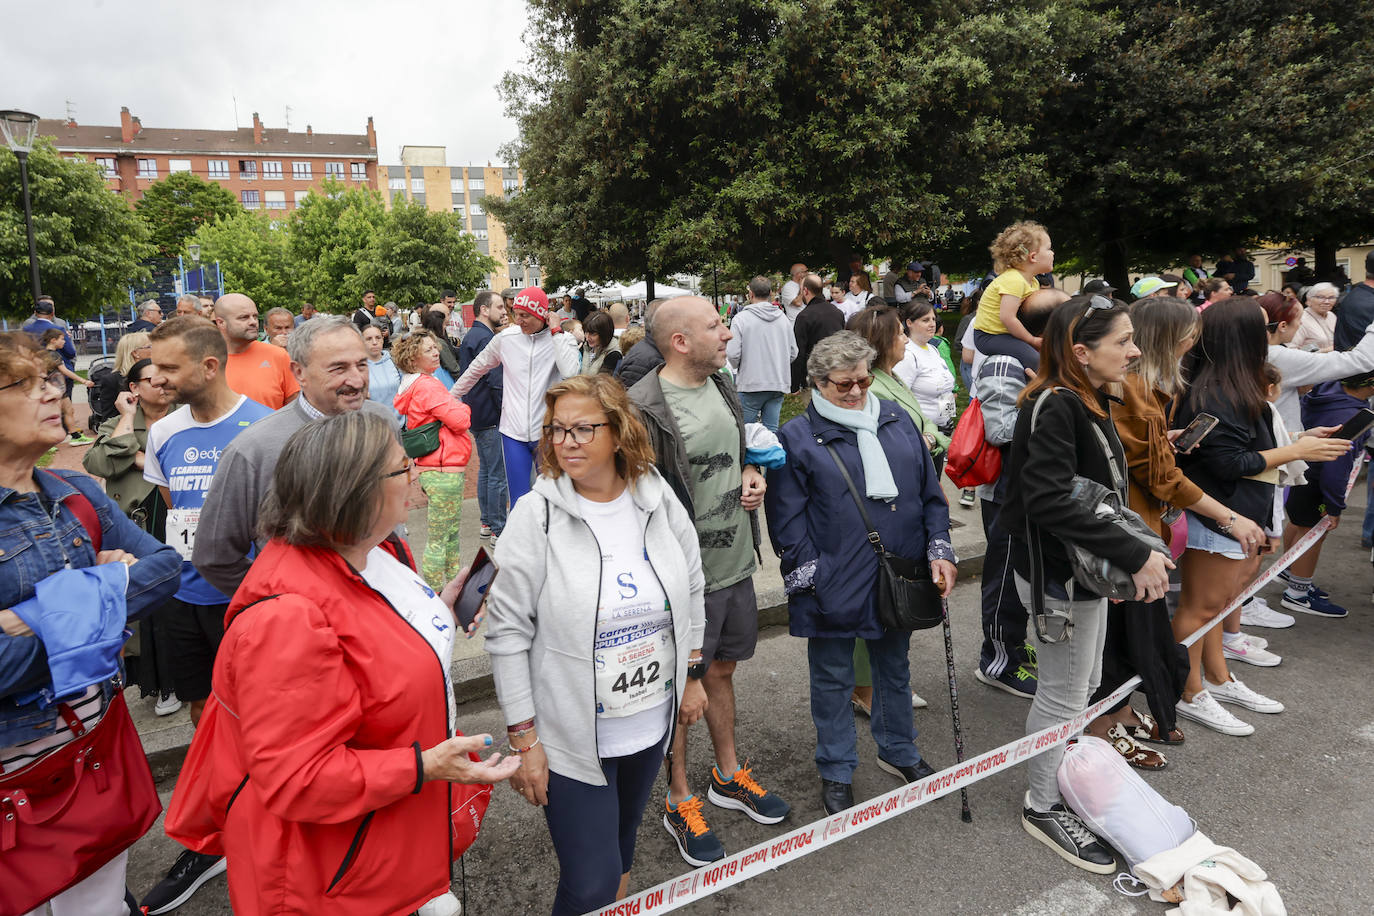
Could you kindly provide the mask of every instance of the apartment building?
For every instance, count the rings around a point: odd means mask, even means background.
[[[448,166],[445,147],[408,145],[402,148],[401,164],[380,166],[386,185],[383,195],[389,208],[397,198],[418,202],[435,212],[454,212],[461,217],[466,232],[472,236],[479,250],[495,259],[499,266],[487,279],[487,288],[498,290],[508,287],[521,287],[540,284],[539,265],[526,264],[510,257],[505,229],[481,204],[482,197],[509,197],[519,192],[524,180],[517,168],[487,165]]]
[[[225,131],[188,128],[147,128],[124,106],[119,126],[78,125],[74,120],[41,119],[39,123],[39,135],[52,137],[61,155],[93,161],[103,169],[109,187],[136,200],[155,182],[177,172],[190,172],[221,185],[234,194],[246,210],[291,211],[311,192],[319,191],[326,178],[380,190],[376,133],[370,116],[364,134],[316,134],[308,124],[304,132],[267,127],[254,112],[251,127]]]

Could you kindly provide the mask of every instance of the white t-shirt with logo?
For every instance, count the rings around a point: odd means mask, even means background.
[[[604,503],[578,498],[580,508],[601,549],[601,582],[594,652],[596,686],[598,751],[602,758],[626,756],[643,750],[661,741],[669,727],[675,693],[676,652],[671,614],[664,591],[647,557],[644,539],[645,517],[627,488],[617,499]]]
[[[422,577],[382,547],[376,547],[367,554],[367,565],[359,572],[366,583],[386,598],[390,603],[431,646],[443,670],[446,693],[446,705],[449,737],[455,733],[456,717],[452,677],[452,656],[456,625],[454,615]]]

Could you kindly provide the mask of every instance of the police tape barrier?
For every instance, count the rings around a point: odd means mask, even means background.
[[[918,781],[879,795],[833,816],[827,816],[594,911],[594,916],[630,916],[669,912],[857,834],[1044,753],[1078,735],[1088,723],[1132,693],[1142,680],[1136,675],[1110,694],[1070,719],[1022,737]],[[1192,645],[1315,544],[1333,523],[1326,516],[1281,556],[1216,617],[1183,640],[1184,645]],[[1356,461],[1346,492],[1352,490],[1363,462]]]

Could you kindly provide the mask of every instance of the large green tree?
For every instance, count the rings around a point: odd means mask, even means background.
[[[382,196],[377,191],[357,187],[347,188],[341,183],[326,180],[321,193],[309,195],[292,214],[289,223],[289,251],[294,262],[298,265],[300,290],[303,296],[323,311],[346,312],[357,306],[357,278],[361,255],[370,248],[387,218]]]
[[[83,317],[110,303],[128,302],[124,290],[128,283],[147,274],[140,262],[152,253],[147,230],[124,197],[110,192],[99,169],[92,163],[61,157],[46,137],[35,146],[28,159],[34,229],[42,291],[54,296],[65,317]],[[16,157],[6,148],[0,150],[0,314],[12,317],[30,314],[33,307],[19,169]]]
[[[240,210],[235,214],[201,226],[189,241],[201,245],[201,263],[219,262],[226,291],[246,294],[255,301],[260,311],[279,306],[298,311],[300,302],[297,273],[288,249],[288,229],[275,223],[268,215]]]
[[[240,204],[231,192],[190,172],[179,172],[153,183],[135,205],[136,211],[149,228],[149,237],[160,257],[172,257],[181,252],[186,241],[200,226],[241,211]]]
[[[374,290],[381,300],[391,300],[410,307],[436,301],[444,289],[454,289],[460,298],[467,298],[484,285],[487,273],[496,269],[496,261],[479,251],[472,237],[464,233],[460,219],[453,213],[431,211],[422,204],[397,198],[368,247],[359,253],[356,274],[348,281],[350,301],[357,301],[366,289]]]
[[[593,278],[622,278],[704,268],[715,254],[726,253],[748,270],[776,269],[798,259],[817,265],[843,263],[850,249],[877,254],[930,252],[972,219],[1003,206],[1026,208],[1046,202],[1055,189],[1044,184],[1044,157],[1030,146],[1045,91],[1061,70],[1054,34],[1086,31],[1075,0],[1045,0],[1015,10],[968,0],[942,0],[918,6],[894,0],[706,0],[688,5],[674,0],[531,0],[533,48],[523,70],[507,75],[502,89],[521,136],[507,151],[525,171],[526,189],[512,199],[487,201],[521,253],[535,256],[550,273]]]

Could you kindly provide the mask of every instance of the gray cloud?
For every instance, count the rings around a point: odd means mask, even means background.
[[[505,117],[495,87],[505,71],[516,68],[524,52],[525,4],[516,0],[392,0],[383,4],[346,0],[241,0],[233,5],[194,0],[87,0],[77,3],[31,3],[9,9],[5,55],[0,55],[0,107],[18,107],[49,118],[66,116],[68,99],[80,124],[118,125],[120,106],[128,106],[146,127],[233,128],[236,96],[239,127],[250,125],[254,110],[269,127],[285,128],[287,105],[293,132],[311,125],[318,132],[363,133],[368,115],[374,116],[382,163],[398,163],[401,145],[445,145],[450,165],[497,163],[499,147],[516,136],[516,124]]]

